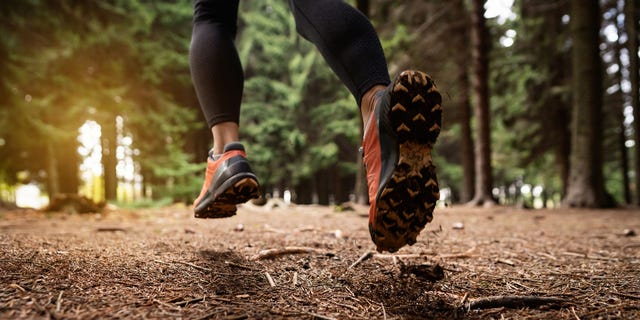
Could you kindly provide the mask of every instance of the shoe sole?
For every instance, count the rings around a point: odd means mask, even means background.
[[[419,71],[404,71],[395,81],[390,94],[390,102],[388,116],[398,144],[398,160],[393,171],[379,190],[377,201],[376,224],[371,226],[370,232],[379,252],[385,251],[394,252],[406,244],[413,245],[418,235],[428,222],[433,220],[432,214],[439,196],[438,183],[431,155],[433,147],[440,132],[442,119],[441,96],[430,77]]]
[[[225,189],[220,195],[216,196],[213,200],[209,200],[210,203],[204,204],[205,209],[200,211],[195,212],[195,218],[212,219],[229,217],[236,214],[237,205],[244,203],[254,198],[258,198],[260,194],[257,180],[252,177],[246,177],[236,182],[230,187]],[[209,197],[204,199],[210,199]]]

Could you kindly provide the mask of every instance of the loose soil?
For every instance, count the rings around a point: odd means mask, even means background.
[[[252,319],[269,318],[331,319],[410,319],[425,318],[448,319],[640,319],[640,237],[640,210],[518,210],[502,207],[479,209],[456,207],[436,209],[435,218],[421,234],[416,244],[392,255],[376,253],[367,232],[366,207],[337,211],[334,207],[304,206],[257,207],[245,204],[232,218],[216,220],[194,219],[190,208],[184,206],[139,210],[116,209],[100,214],[47,213],[30,210],[0,211],[0,318],[46,318],[63,319],[114,318]]]

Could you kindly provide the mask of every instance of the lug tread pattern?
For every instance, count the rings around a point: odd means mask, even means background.
[[[258,182],[254,178],[248,177],[240,180],[230,187],[225,190],[208,204],[205,211],[195,213],[195,217],[206,219],[224,218],[236,215],[237,205],[259,197],[260,195]]]
[[[379,252],[385,251],[394,252],[406,244],[413,245],[418,235],[428,222],[432,221],[432,214],[439,196],[439,191],[435,168],[432,161],[431,152],[440,132],[442,120],[441,96],[428,74],[418,71],[403,71],[395,81],[390,93],[390,100],[389,118],[396,135],[399,146],[399,159],[391,176],[378,194],[375,224],[369,226],[371,236]]]

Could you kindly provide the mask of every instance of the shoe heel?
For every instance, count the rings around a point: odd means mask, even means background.
[[[421,71],[404,71],[395,81],[390,93],[390,108],[387,115],[396,134],[398,145],[398,161],[390,178],[382,190],[378,199],[378,212],[376,218],[376,225],[370,227],[370,232],[378,251],[387,250],[393,253],[406,244],[413,245],[419,233],[433,217],[432,213],[439,198],[439,191],[435,168],[432,162],[431,152],[439,134],[442,122],[441,96],[430,77]]]
[[[396,80],[391,93],[391,108],[389,117],[397,135],[399,144],[409,141],[414,141],[421,144],[428,144],[433,146],[439,134],[442,123],[442,110],[441,105],[442,99],[440,94],[432,80],[427,74],[419,71],[403,71]]]

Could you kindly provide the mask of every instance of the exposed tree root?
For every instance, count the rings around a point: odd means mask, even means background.
[[[479,298],[470,301],[465,306],[467,310],[476,309],[483,309],[498,308],[502,307],[507,308],[520,308],[527,307],[531,308],[549,304],[563,304],[569,302],[568,300],[562,298],[552,297],[528,296],[491,296],[487,297]]]
[[[282,249],[268,249],[260,251],[260,252],[252,257],[251,256],[251,260],[255,260],[270,259],[280,256],[290,254],[294,254],[309,253],[320,252],[317,249],[308,247],[286,247]]]

